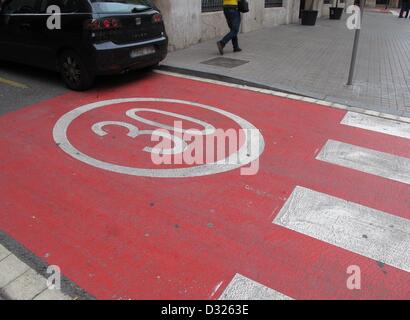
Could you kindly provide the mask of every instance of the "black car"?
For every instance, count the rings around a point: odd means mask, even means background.
[[[66,85],[73,90],[85,90],[91,86],[96,75],[120,73],[128,70],[155,66],[166,57],[168,41],[162,17],[159,11],[150,0],[0,0],[0,59],[17,62],[59,71]]]

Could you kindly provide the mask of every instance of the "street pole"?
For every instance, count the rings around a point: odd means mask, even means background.
[[[352,83],[354,72],[356,61],[358,46],[363,17],[364,7],[365,0],[360,0],[360,23],[359,28],[355,30],[355,34],[353,48],[350,66],[348,80],[347,85],[352,85]]]

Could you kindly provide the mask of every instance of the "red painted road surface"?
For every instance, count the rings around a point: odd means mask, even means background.
[[[49,264],[59,265],[66,276],[97,298],[122,299],[217,299],[237,272],[296,299],[319,299],[410,298],[410,273],[388,266],[382,266],[375,261],[281,227],[272,222],[297,184],[298,185],[402,217],[410,220],[410,185],[315,160],[316,156],[328,139],[340,141],[410,158],[410,140],[340,125],[345,111],[303,102],[212,84],[164,75],[153,74],[141,80],[101,92],[71,93],[7,114],[0,118],[0,228]],[[257,175],[241,176],[239,169],[205,176],[180,178],[141,177],[107,171],[82,162],[65,153],[53,140],[53,129],[57,121],[69,111],[90,103],[112,99],[137,98],[178,99],[216,107],[241,117],[260,129],[265,141],[265,148],[260,158],[260,169]],[[126,121],[148,131],[154,127],[125,118],[124,112],[130,108],[156,108],[190,116],[223,128],[237,128],[237,124],[226,117],[212,111],[161,102],[128,102],[95,109],[74,119],[67,132],[68,140],[81,151],[101,160],[125,166],[158,169],[149,162],[149,153],[141,151],[145,146],[154,146],[147,136],[134,139],[126,136],[127,131],[119,127],[107,127],[108,134],[102,137],[95,135],[89,128],[98,121]],[[348,265],[359,265],[362,270],[362,290],[349,290],[346,286]],[[164,123],[173,124],[170,116],[147,112],[142,116]],[[201,127],[191,122],[192,127]]]

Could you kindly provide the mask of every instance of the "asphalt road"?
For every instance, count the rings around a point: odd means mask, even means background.
[[[17,110],[23,107],[31,105],[71,91],[66,88],[58,73],[15,63],[0,61],[0,115]],[[97,92],[111,89],[117,86],[138,80],[145,77],[150,72],[145,70],[141,70],[122,75],[106,76],[97,78],[93,92]]]
[[[0,190],[0,229],[46,265],[58,265],[64,276],[95,299],[378,299],[404,299],[410,297],[410,239],[406,233],[410,228],[409,194],[410,190],[410,124],[325,106],[293,97],[269,94],[172,75],[135,73],[124,77],[108,77],[99,80],[95,89],[82,93],[70,93],[0,116]],[[234,132],[239,136],[241,129],[258,129],[259,148],[250,147],[253,139],[244,139],[243,145],[220,145],[232,158],[248,149],[246,160],[254,163],[239,168],[223,161],[205,163],[203,158],[181,165],[170,156],[162,163],[155,163],[147,148],[155,145],[147,132],[173,123],[172,119],[183,120],[181,128],[215,128],[216,135],[226,140],[226,132]],[[350,286],[351,266],[356,274],[362,274],[360,288]],[[193,149],[186,149],[181,158],[191,161]],[[94,130],[109,124],[105,136]],[[137,135],[131,137],[121,126],[132,129]],[[5,293],[13,292],[8,284]]]

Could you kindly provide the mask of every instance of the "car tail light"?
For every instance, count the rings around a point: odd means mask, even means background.
[[[98,30],[100,28],[99,23],[100,23],[99,20],[93,19],[94,20],[89,20],[85,21],[84,26],[85,29],[90,30]]]
[[[111,20],[109,19],[104,19],[102,22],[102,28],[105,29],[110,29],[112,24],[111,25]]]
[[[117,19],[113,19],[112,18],[111,23],[112,28],[117,28],[121,27],[121,24],[119,20]]]
[[[160,14],[154,14],[152,17],[152,22],[155,23],[162,23],[163,21],[162,15]]]
[[[93,31],[102,30],[108,30],[117,29],[121,27],[121,24],[119,20],[114,18],[107,18],[103,19],[94,19],[86,21],[85,26],[84,24],[85,29]]]

